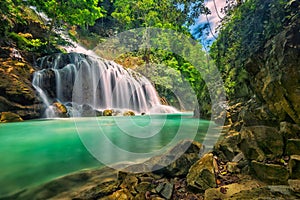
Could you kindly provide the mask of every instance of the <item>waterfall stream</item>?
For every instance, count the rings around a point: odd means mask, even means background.
[[[130,69],[125,69],[120,65],[112,61],[109,61],[99,58],[77,53],[70,53],[66,54],[57,54],[40,58],[37,62],[37,70],[34,74],[33,81],[33,85],[41,98],[46,108],[45,117],[58,117],[54,109],[53,103],[58,102],[62,104],[67,108],[68,116],[82,116],[82,113],[89,109],[100,112],[106,109],[112,109],[121,113],[125,110],[132,110],[137,113],[171,113],[178,112],[175,108],[167,106],[161,105],[160,100],[155,89],[149,80],[140,74]]]

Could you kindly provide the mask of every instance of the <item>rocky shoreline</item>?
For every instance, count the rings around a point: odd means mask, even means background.
[[[162,199],[203,199],[207,200],[226,199],[295,199],[300,198],[300,190],[299,164],[295,156],[291,156],[287,165],[283,164],[274,164],[262,163],[255,160],[249,161],[242,152],[237,154],[234,158],[229,161],[217,156],[215,150],[205,154],[199,159],[199,154],[202,146],[200,143],[185,140],[181,142],[164,155],[153,158],[141,164],[132,165],[121,171],[106,167],[99,169],[85,170],[68,175],[39,186],[21,191],[8,197],[2,198],[3,200],[14,199],[106,199],[116,200],[114,199],[134,199],[138,200],[147,199],[157,200]],[[176,152],[177,152],[187,145],[190,145],[186,152],[173,163],[156,171],[139,173],[131,173],[126,171],[138,170],[142,167],[149,166],[149,162],[155,167],[155,163],[160,165]],[[259,170],[255,170],[258,165]]]

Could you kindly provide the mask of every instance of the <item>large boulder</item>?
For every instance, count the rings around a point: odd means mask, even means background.
[[[276,164],[268,164],[260,162],[258,162],[254,160],[254,161],[251,162],[252,167],[256,176],[261,180],[270,184],[287,184],[287,181],[289,177],[289,173],[287,168],[284,166]]]
[[[281,157],[283,153],[284,145],[283,137],[277,129],[273,127],[263,126],[253,126],[249,127],[244,127],[241,131],[241,141],[239,145],[240,148],[243,153],[248,160],[255,160],[262,161],[266,159],[272,159],[276,158]]]
[[[212,153],[207,153],[209,154],[206,154],[191,167],[187,176],[187,180],[188,186],[195,190],[202,191],[202,192],[206,190],[207,189],[216,187],[216,180],[214,170],[215,172],[213,161],[214,163],[214,158]]]

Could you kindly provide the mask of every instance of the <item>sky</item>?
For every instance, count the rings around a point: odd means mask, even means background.
[[[225,5],[226,1],[224,0],[215,0],[215,5],[213,0],[205,0],[205,5],[210,9],[211,13],[211,14],[206,17],[205,15],[201,15],[198,19],[198,23],[196,24],[202,24],[207,23],[207,20],[210,24],[210,26],[212,30],[212,32],[217,38],[217,33],[215,33],[215,31],[220,21],[219,15],[221,18],[225,16],[224,15],[221,11],[221,10]],[[212,34],[210,32],[209,35],[203,40],[207,41],[212,40],[210,43],[214,40],[214,38]],[[205,46],[207,46],[206,44]]]

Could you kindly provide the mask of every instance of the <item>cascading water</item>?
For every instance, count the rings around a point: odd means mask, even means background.
[[[82,112],[87,108],[100,111],[105,109],[128,110],[132,110],[138,113],[163,113],[178,112],[175,108],[161,105],[160,100],[154,88],[148,79],[141,75],[129,69],[125,69],[121,66],[112,61],[108,61],[100,58],[92,57],[87,55],[75,53],[58,54],[41,58],[37,61],[37,70],[34,74],[33,81],[34,86],[46,107],[46,117],[57,117],[54,111],[53,103],[58,102],[64,104],[68,111],[68,116],[82,116]]]

